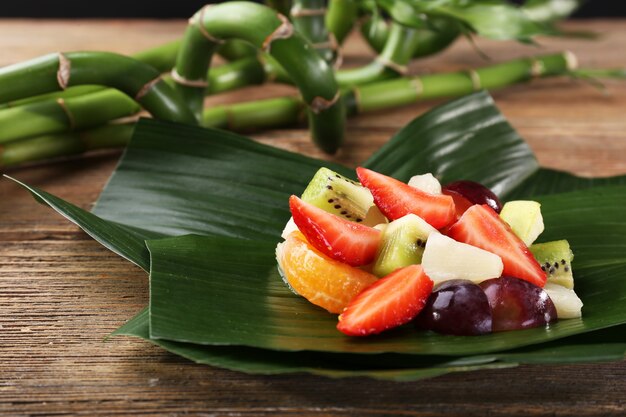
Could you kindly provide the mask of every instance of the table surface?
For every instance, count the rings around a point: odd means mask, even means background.
[[[405,415],[431,416],[450,415],[624,415],[626,411],[626,362],[564,366],[523,366],[513,369],[448,375],[415,383],[397,383],[360,379],[333,380],[306,375],[255,376],[194,364],[134,338],[117,338],[104,344],[103,338],[147,304],[147,274],[97,244],[84,233],[52,211],[36,204],[26,192],[7,180],[0,180],[0,415],[237,415],[362,416]],[[497,105],[531,145],[542,165],[586,175],[626,174],[626,83],[608,82],[606,95],[586,84],[562,78],[538,81],[495,93]],[[58,21],[0,20],[0,66],[59,50],[107,50],[130,53],[177,38],[184,29],[183,21]],[[579,56],[581,65],[600,67],[626,66],[626,20],[570,22],[565,27],[595,31],[602,36],[597,40],[565,39],[542,39],[540,48],[479,40],[479,45],[494,61],[569,48]],[[90,210],[120,156],[118,151],[50,164],[13,169],[9,174]],[[406,123],[436,103],[432,101],[350,119],[347,146],[333,159],[353,165],[363,160]],[[469,68],[486,64],[465,41],[460,41],[441,55],[414,63],[410,69],[415,73]],[[310,155],[324,157],[313,148],[303,127],[257,133],[252,136],[263,142]],[[265,86],[209,98],[209,104],[280,95],[294,91],[288,86]],[[345,47],[346,63],[353,66],[368,62],[373,55],[356,36]]]

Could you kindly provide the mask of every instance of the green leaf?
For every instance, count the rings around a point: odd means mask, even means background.
[[[213,236],[172,239],[188,242],[198,239],[210,239],[214,249],[224,256],[203,252],[200,259],[212,259],[219,268],[194,261],[184,267],[222,276],[224,280],[260,280],[254,273],[244,277],[240,270],[253,267],[247,263],[270,266],[273,247],[288,216],[287,197],[302,191],[317,168],[325,165],[346,175],[355,176],[347,168],[267,147],[230,133],[152,121],[140,121],[134,138],[118,169],[103,193],[93,215],[39,190],[31,189],[43,201],[83,228],[107,247],[147,269],[149,262],[143,240],[149,238],[154,261],[162,268],[174,269],[171,259],[186,254],[173,250],[161,259],[159,245],[170,240],[157,238],[193,233]],[[539,194],[594,187],[596,180],[580,179],[567,174],[539,169],[529,149],[498,112],[489,96],[479,93],[442,106],[418,118],[367,162],[368,166],[403,179],[416,173],[432,170],[445,181],[466,178],[477,180],[495,188],[500,195],[532,197]],[[616,237],[609,233],[610,241],[594,240],[604,238],[587,220],[588,209],[571,237],[576,254],[575,267],[578,290],[584,291],[583,301],[591,297],[591,322],[587,323],[587,310],[583,320],[557,328],[556,338],[577,330],[613,325],[620,307],[609,307],[603,323],[597,303],[607,297],[606,288],[596,288],[596,284],[619,286],[624,264],[619,261],[619,246],[611,243]],[[206,346],[162,340],[151,340],[172,351],[201,362],[254,372],[285,371],[284,364],[265,362],[265,357],[293,356],[295,361],[305,360],[311,352],[278,352],[230,345],[233,341],[223,341],[229,346]],[[560,349],[567,353],[561,360],[591,361],[623,356],[624,331],[622,325],[618,340],[605,340],[601,330],[576,337],[589,337],[590,344],[573,342],[568,338],[515,351],[527,361],[558,361]],[[545,218],[549,228],[545,236],[565,234],[576,216],[560,222],[566,213],[558,207],[561,196],[543,196],[541,201],[551,214]],[[418,369],[417,378],[426,366],[443,367],[432,355],[409,355],[424,362],[407,362],[404,354],[402,359],[390,360],[384,369],[394,372],[400,369],[401,377],[409,378],[411,367]],[[494,360],[502,361],[507,352],[460,358],[464,366],[491,365]],[[279,285],[274,274],[272,286],[261,287],[273,290],[272,296],[291,301],[295,298]],[[260,288],[232,286],[229,290],[238,297],[252,297]],[[229,269],[225,250],[229,246],[241,256]],[[341,360],[371,361],[372,355],[355,355],[347,353]],[[624,177],[600,180],[601,184],[624,183]],[[328,362],[320,367],[338,371],[341,364]],[[225,290],[227,281],[209,283],[214,288]],[[147,316],[139,336],[149,336]],[[599,353],[598,346],[611,347],[607,357]],[[240,353],[219,359],[228,348]],[[601,222],[598,230],[610,232],[610,224]],[[314,307],[300,300],[305,312],[315,311]],[[553,350],[539,354],[534,350],[545,346]],[[357,375],[349,369],[341,369],[341,375]],[[447,370],[460,365],[455,362],[445,365]],[[373,365],[369,362],[358,368],[367,370]],[[552,328],[546,332],[546,340],[551,338]],[[249,256],[242,248],[252,247]],[[304,323],[309,317],[300,315]],[[612,206],[606,209],[613,216]]]
[[[520,8],[505,1],[489,0],[468,1],[464,0],[440,0],[436,1],[424,0],[378,0],[378,4],[390,14],[394,20],[406,26],[420,28],[424,25],[421,15],[451,18],[461,23],[480,36],[500,40],[508,40],[513,39],[528,43],[535,35],[550,34],[551,30],[535,21]],[[538,16],[540,12],[546,15],[554,12],[546,8],[540,9],[536,7],[532,9]]]
[[[301,192],[318,168],[327,164],[331,169],[347,174],[351,171],[341,165],[323,162],[256,143],[238,135],[215,129],[194,129],[191,125],[161,124],[145,119],[139,122],[130,146],[99,199],[93,212],[101,218],[157,234],[171,236],[189,233],[222,235],[246,239],[275,240],[289,217],[285,202],[289,195]]]
[[[348,338],[335,329],[337,317],[296,296],[284,285],[276,269],[272,242],[240,241],[221,237],[189,236],[147,241],[151,256],[150,291],[150,335],[155,338],[216,345],[230,344],[289,351],[305,350],[352,353],[377,353],[388,352],[439,355],[466,355],[506,350],[626,323],[626,239],[626,219],[623,214],[626,206],[626,187],[608,187],[540,198],[547,231],[545,239],[552,240],[567,237],[575,254],[574,268],[577,292],[585,304],[584,318],[558,321],[547,330],[540,328],[521,331],[496,333],[479,337],[455,337],[417,331],[411,326],[366,339]],[[588,227],[581,231],[582,217]]]
[[[566,345],[559,345],[553,342],[536,347],[520,349],[505,353],[459,358],[436,356],[422,356],[390,354],[366,355],[368,356],[312,352],[284,352],[236,346],[207,346],[149,338],[148,310],[145,309],[115,332],[114,335],[124,335],[142,338],[171,352],[195,362],[248,373],[271,374],[304,372],[332,377],[363,376],[379,379],[402,381],[411,381],[441,375],[448,373],[512,367],[522,364],[555,364],[610,361],[621,360],[626,352],[626,343],[622,341],[626,326],[619,326],[593,333],[594,337],[590,338],[586,335],[569,337]]]

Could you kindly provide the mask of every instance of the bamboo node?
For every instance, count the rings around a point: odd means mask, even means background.
[[[197,14],[197,18],[195,18],[195,23],[203,36],[209,41],[214,43],[221,44],[225,42],[225,40],[217,38],[208,32],[204,24],[204,15],[207,10],[214,5],[212,4],[208,4],[203,7],[200,10]]]
[[[268,53],[270,52],[271,44],[274,40],[281,39],[288,39],[293,35],[294,31],[293,25],[289,21],[283,14],[277,13],[277,17],[280,19],[281,23],[264,41],[262,45],[262,50]]]
[[[291,8],[290,13],[293,18],[302,17],[325,16],[327,9],[325,8],[318,8],[314,9],[308,8],[304,8],[298,5],[296,5]]]
[[[543,62],[534,57],[531,60],[530,73],[532,77],[539,77],[544,74],[545,68]]]
[[[173,68],[170,73],[171,78],[173,79],[175,83],[185,86],[189,87],[200,88],[207,88],[209,84],[207,80],[202,79],[196,80],[191,80],[184,77],[177,72],[176,68]]]
[[[385,58],[379,56],[374,60],[379,63],[385,67],[392,70],[401,75],[406,75],[408,72],[408,67],[405,65],[401,65]]]
[[[61,90],[65,90],[69,85],[70,76],[71,72],[71,61],[62,53],[58,53],[59,67],[57,73],[57,81],[59,86]]]
[[[317,114],[327,109],[336,104],[340,97],[340,93],[338,90],[333,98],[329,100],[319,96],[316,96],[309,105],[310,108],[313,113]]]
[[[139,90],[134,97],[135,101],[140,101],[144,96],[150,92],[150,91],[154,86],[155,85],[161,81],[162,76],[160,75],[155,78],[149,81],[142,86]]]
[[[329,40],[331,43],[331,49],[334,51],[335,55],[333,64],[333,68],[336,70],[340,68],[343,62],[343,56],[340,45],[335,36],[332,32],[328,33]]]
[[[566,67],[568,71],[572,71],[578,68],[578,59],[576,55],[570,51],[565,51],[563,54],[566,63]]]
[[[466,71],[466,72],[470,79],[472,84],[472,87],[474,91],[478,91],[482,89],[482,84],[480,78],[480,77],[477,71],[473,69],[470,69]]]
[[[65,114],[67,118],[68,122],[68,126],[70,130],[74,130],[76,126],[75,119],[73,114],[67,106],[64,99],[59,97],[56,101],[57,105],[58,104]]]
[[[416,93],[418,97],[423,93],[424,89],[424,85],[422,80],[418,77],[414,77],[410,79],[410,84]]]

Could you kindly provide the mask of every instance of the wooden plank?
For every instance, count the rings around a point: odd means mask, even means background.
[[[143,272],[98,245],[60,216],[34,203],[30,196],[11,182],[2,179],[0,187],[0,415],[233,415],[365,416],[520,415],[609,415],[620,416],[626,414],[626,362],[569,366],[524,366],[516,369],[452,375],[414,383],[388,383],[364,379],[332,380],[309,376],[254,376],[193,364],[139,340],[118,338],[103,344],[103,338],[147,303],[147,278]],[[531,85],[512,88],[494,95],[499,106],[534,149],[543,165],[590,175],[626,174],[626,86],[610,82],[608,98],[586,85],[561,79],[536,81]],[[0,66],[58,50],[96,49],[129,53],[176,38],[182,31],[184,21],[48,21],[0,20]],[[115,166],[119,153],[113,152],[66,162],[11,170],[9,174],[89,209]],[[567,28],[600,31],[605,36],[597,42],[570,39],[546,40],[543,50],[508,43],[480,42],[480,46],[496,60],[571,48],[585,65],[604,67],[625,65],[626,20],[570,23]],[[398,129],[434,104],[429,102],[351,119],[346,148],[333,159],[353,165],[366,158]],[[449,52],[411,65],[415,73],[460,69],[485,64],[465,42],[458,42]],[[264,143],[327,158],[312,147],[303,128],[259,132],[253,136]],[[209,99],[209,103],[240,101],[254,97],[270,97],[294,91],[290,87],[253,88]],[[372,55],[354,36],[345,50],[348,65],[366,63]]]

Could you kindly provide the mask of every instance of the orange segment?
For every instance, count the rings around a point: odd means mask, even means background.
[[[332,313],[340,314],[352,299],[366,288],[377,281],[377,277],[369,273],[332,259],[319,252],[311,246],[300,232],[292,232],[285,241],[277,246],[276,253],[277,260],[285,278],[293,289],[310,302],[323,308]]]

